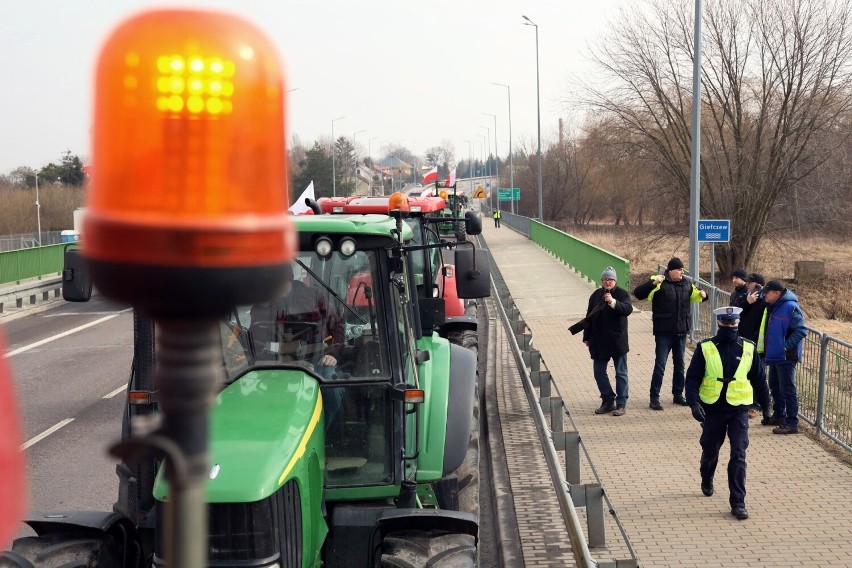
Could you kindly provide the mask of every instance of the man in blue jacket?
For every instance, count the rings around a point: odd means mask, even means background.
[[[769,385],[773,395],[773,415],[766,423],[778,426],[772,430],[774,434],[798,434],[798,401],[795,380],[795,367],[802,357],[804,339],[807,334],[807,330],[797,296],[777,280],[770,280],[764,288],[764,299],[768,305],[764,332],[766,363],[769,368]]]

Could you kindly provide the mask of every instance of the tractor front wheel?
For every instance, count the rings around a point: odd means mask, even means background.
[[[25,537],[14,540],[12,551],[0,553],[0,566],[14,568],[76,568],[115,567],[120,568],[124,566],[123,554],[119,546],[112,537],[106,534],[88,535],[63,533],[34,537]]]
[[[413,530],[392,533],[386,536],[382,545],[381,567],[408,568],[428,566],[434,568],[473,568],[476,564],[476,542],[473,536],[466,534],[448,533],[444,531],[436,531]]]

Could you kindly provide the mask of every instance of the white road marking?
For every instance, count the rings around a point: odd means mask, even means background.
[[[124,386],[119,387],[113,391],[112,391],[101,398],[108,399],[109,399],[115,396],[123,391],[127,388],[127,385],[122,385]]]
[[[32,438],[21,446],[21,451],[23,451],[70,423],[74,421],[74,418],[70,418],[63,420],[34,437]]]
[[[98,315],[103,315],[114,314],[116,313],[113,309],[108,311],[103,311],[81,312],[67,312],[51,314],[44,314],[43,317],[46,318],[54,317],[73,316]]]
[[[93,321],[36,342],[8,352],[3,357],[8,358],[13,356],[30,350],[45,344],[99,324],[112,319],[133,309],[130,308],[123,310]]]

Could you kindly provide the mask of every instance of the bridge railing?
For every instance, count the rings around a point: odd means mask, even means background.
[[[60,275],[63,267],[63,252],[65,244],[50,245],[11,251],[0,252],[0,286],[11,283],[15,283],[30,278],[36,278],[48,275]]]

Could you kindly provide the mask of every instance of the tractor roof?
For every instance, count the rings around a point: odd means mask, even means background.
[[[295,227],[299,233],[342,233],[355,236],[359,235],[382,236],[395,239],[396,221],[387,215],[370,214],[366,215],[300,215],[291,217]],[[409,240],[413,237],[410,227],[403,223],[403,240]]]
[[[371,213],[388,214],[389,210],[389,196],[376,196],[374,197],[353,197],[319,198],[318,203],[324,213],[341,213],[352,214],[356,213],[367,214]],[[431,213],[442,210],[446,207],[444,199],[435,196],[425,197],[416,197],[408,196],[410,210],[408,214]]]

